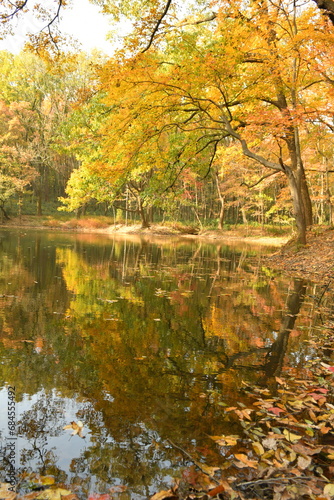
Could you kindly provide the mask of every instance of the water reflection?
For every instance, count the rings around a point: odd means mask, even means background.
[[[318,318],[313,314],[310,318],[310,305],[315,300],[308,296],[306,283],[296,280],[288,281],[262,264],[261,254],[251,249],[213,245],[184,240],[158,241],[108,239],[103,236],[12,232],[4,230],[1,234],[0,275],[1,317],[0,368],[2,387],[8,384],[17,387],[19,450],[18,465],[22,469],[55,475],[57,480],[71,485],[79,483],[82,493],[106,492],[109,487],[124,485],[129,488],[131,497],[144,498],[169,484],[185,460],[169,443],[170,439],[190,452],[194,458],[218,466],[223,459],[218,448],[207,436],[233,432],[223,406],[242,403],[244,396],[239,389],[243,383],[267,383],[268,378],[279,374],[287,357],[299,367],[312,352],[303,335]],[[62,426],[78,420],[84,422],[85,439],[68,435]],[[2,438],[6,436],[6,416],[2,415]],[[313,288],[313,297],[320,294]],[[4,391],[1,403],[6,404]]]

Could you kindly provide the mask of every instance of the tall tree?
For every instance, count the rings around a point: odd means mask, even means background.
[[[312,221],[311,205],[304,168],[300,136],[305,133],[305,122],[317,108],[315,88],[322,85],[324,80],[317,71],[310,71],[310,64],[314,57],[312,42],[319,39],[319,32],[326,29],[312,8],[299,10],[295,4],[277,7],[269,3],[247,6],[235,3],[231,8],[221,2],[213,24],[189,26],[176,37],[166,38],[162,51],[149,51],[131,58],[116,58],[105,65],[101,71],[102,88],[107,94],[106,103],[111,107],[101,135],[101,156],[91,167],[97,173],[112,180],[139,168],[144,172],[154,168],[160,178],[169,178],[172,184],[186,166],[199,169],[203,175],[210,169],[219,149],[226,147],[226,137],[230,137],[232,147],[238,144],[246,157],[268,169],[285,174],[290,189],[297,228],[297,240],[305,244],[307,227]],[[313,20],[318,29],[312,28]]]

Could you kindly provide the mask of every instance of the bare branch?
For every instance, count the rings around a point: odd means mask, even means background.
[[[177,26],[177,27],[181,27],[191,25],[198,25],[203,23],[210,22],[215,19],[217,18],[217,14],[213,12],[205,18],[197,20],[187,22],[186,20]]]
[[[172,2],[172,0],[167,0],[164,10],[157,22],[152,33],[148,44],[144,50],[143,49],[142,53],[146,52],[149,49],[153,42],[155,35],[158,30],[161,23],[163,19],[166,15]]]
[[[244,185],[248,188],[250,189],[254,187],[260,183],[267,178],[277,174],[278,172],[277,170],[276,172],[272,172],[266,175],[261,177],[257,182],[251,185],[250,185],[245,182],[243,182],[240,184],[241,186]]]
[[[25,1],[20,2],[10,14],[6,15],[1,15],[1,18],[4,20],[8,20],[14,18],[15,15],[19,13],[18,12],[22,11],[27,4],[28,2],[28,0],[23,0]]]

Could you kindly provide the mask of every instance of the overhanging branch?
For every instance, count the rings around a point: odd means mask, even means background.
[[[163,19],[166,15],[172,2],[172,0],[167,0],[164,10],[157,22],[152,33],[148,44],[144,50],[141,52],[143,53],[147,51],[149,49],[153,42],[155,35],[156,34]]]

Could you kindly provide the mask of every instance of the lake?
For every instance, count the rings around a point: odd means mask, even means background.
[[[248,399],[242,388],[244,384],[259,384],[265,386],[289,364],[301,373],[306,361],[314,356],[313,347],[306,339],[331,315],[332,293],[321,286],[286,277],[271,269],[263,258],[271,249],[210,243],[177,238],[148,240],[134,237],[25,231],[2,229],[0,233],[0,293],[1,335],[0,395],[1,481],[5,481],[12,462],[12,473],[24,488],[23,478],[29,473],[50,475],[83,498],[93,494],[113,492],[114,497],[143,499],[162,489],[167,489],[190,465],[189,457],[211,466],[219,466],[225,461],[222,451],[209,436],[237,432],[225,409],[234,405],[242,406]],[[11,450],[10,461],[4,459]]]

